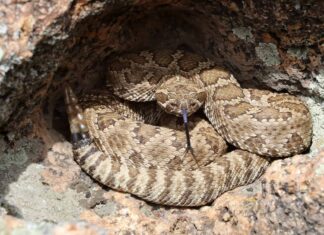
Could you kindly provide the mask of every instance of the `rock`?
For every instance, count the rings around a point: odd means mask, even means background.
[[[323,209],[324,201],[324,150],[314,157],[305,155],[297,156],[274,162],[262,178],[262,190],[261,201],[256,211],[255,211],[258,222],[253,226],[253,230],[260,232],[282,234],[286,233],[299,234],[324,234],[324,213]]]
[[[48,223],[36,224],[29,222],[24,221],[10,216],[0,217],[0,228],[1,234],[33,234],[37,235],[40,234],[63,235],[72,235],[79,234],[96,235],[107,234],[107,231],[98,227],[81,222],[77,223],[65,224],[54,226],[52,224]]]
[[[57,234],[69,234],[77,231],[82,234],[89,229],[99,230],[114,234],[127,233],[167,234],[171,233],[192,234],[280,234],[288,233],[311,234],[322,234],[324,227],[324,215],[323,211],[324,197],[324,190],[322,186],[324,182],[324,150],[316,156],[300,155],[282,160],[275,161],[258,181],[250,185],[238,188],[222,195],[211,205],[196,209],[189,209],[168,208],[152,205],[126,194],[113,191],[106,191],[102,188],[94,190],[83,173],[72,180],[68,173],[64,181],[62,176],[62,185],[70,184],[70,188],[59,187],[59,183],[55,185],[42,185],[36,182],[43,182],[45,180],[33,177],[34,183],[30,182],[24,187],[33,187],[35,192],[40,190],[49,210],[42,209],[36,204],[40,204],[40,199],[35,195],[28,199],[30,205],[34,205],[34,208],[23,208],[27,206],[16,203],[17,209],[23,212],[21,216],[29,221],[33,220],[33,228],[38,229],[40,225],[34,222],[50,221],[60,225],[46,225],[50,231],[61,231]],[[13,221],[21,229],[31,226],[29,223],[6,216],[4,216],[0,225],[10,231],[15,231],[12,225]],[[20,194],[25,195],[23,187],[16,189],[11,202],[18,199]],[[60,203],[66,203],[62,210],[54,211],[52,207],[58,207]],[[46,212],[37,211],[41,218],[35,218],[35,207]],[[85,200],[98,202],[86,207]],[[56,161],[51,166],[62,166],[62,162]],[[69,166],[73,169],[77,164],[70,160]],[[101,200],[97,199],[96,191],[101,191]],[[89,185],[83,188],[73,186],[73,184]],[[53,196],[47,195],[44,190],[51,190]],[[71,218],[67,219],[63,214],[70,214]],[[56,214],[57,220],[53,219],[52,213]],[[26,181],[24,179],[19,179],[17,183]],[[35,171],[33,165],[27,167]],[[61,194],[55,193],[58,187]],[[75,220],[84,222],[70,223]],[[49,167],[44,171],[51,171]],[[73,208],[68,206],[73,204]]]
[[[104,2],[58,0],[49,2],[41,0],[36,3],[27,1],[19,2],[8,0],[0,8],[0,41],[2,58],[0,69],[0,127],[7,129],[13,128],[12,124],[36,111],[47,98],[53,99],[60,96],[61,84],[65,81],[84,87],[92,87],[96,81],[102,80],[105,59],[115,52],[152,47],[189,48],[210,57],[235,74],[238,79],[246,86],[267,85],[278,90],[296,91],[300,94],[311,95],[324,100],[324,90],[316,88],[322,83],[319,79],[321,65],[320,61],[322,46],[320,42],[323,24],[312,17],[322,14],[315,0],[313,4],[301,4],[297,9],[295,1],[290,0],[285,3],[276,4],[263,0],[248,4],[239,4],[233,1],[210,1],[206,4],[188,0],[176,1],[168,0],[127,2],[123,1],[102,1]],[[272,82],[275,73],[287,75],[287,69],[296,71],[289,74],[289,79],[278,79]],[[299,57],[298,50],[303,52]]]
[[[322,16],[320,1],[295,1],[275,2],[259,0],[241,2],[224,0],[200,2],[191,0],[95,1],[88,0],[20,1],[5,0],[0,6],[0,214],[0,231],[24,234],[30,231],[36,234],[104,234],[108,233],[125,234],[141,233],[148,234],[323,234],[323,197],[324,96],[324,71],[321,59],[324,50],[321,41],[323,22],[318,19]],[[314,131],[313,142],[309,153],[274,161],[262,178],[250,185],[225,193],[212,204],[199,208],[168,208],[150,204],[126,194],[113,191],[96,183],[86,175],[72,159],[71,144],[67,142],[69,133],[62,95],[62,85],[66,82],[71,83],[77,92],[84,91],[103,84],[106,59],[118,52],[151,48],[185,48],[202,54],[211,58],[234,74],[244,87],[257,87],[293,93],[303,99],[309,107],[313,117]]]

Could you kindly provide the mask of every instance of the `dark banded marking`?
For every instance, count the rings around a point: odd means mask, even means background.
[[[98,151],[97,147],[93,146],[93,143],[92,145],[88,145],[88,147],[86,147],[84,146],[75,150],[76,154],[74,155],[76,156],[75,158],[78,163],[82,166],[84,166],[87,159],[93,155]],[[83,152],[85,151],[81,148],[87,148],[86,152]]]

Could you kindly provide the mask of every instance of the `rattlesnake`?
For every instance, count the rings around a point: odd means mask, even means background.
[[[251,183],[260,176],[268,165],[270,157],[286,157],[303,151],[310,145],[312,128],[311,116],[306,106],[298,98],[285,94],[279,94],[253,89],[242,89],[231,73],[217,67],[213,61],[193,53],[182,51],[160,50],[125,54],[108,61],[107,76],[113,93],[104,89],[82,97],[79,102],[70,87],[66,86],[65,93],[75,158],[79,165],[93,178],[114,189],[128,192],[146,200],[159,204],[181,206],[198,206],[207,204],[224,192],[239,186]],[[177,115],[185,108],[189,115],[201,107],[208,120],[194,113],[190,118],[190,132],[193,153],[187,150],[185,135],[178,123],[163,111]],[[239,149],[226,153],[226,145],[223,139]]]

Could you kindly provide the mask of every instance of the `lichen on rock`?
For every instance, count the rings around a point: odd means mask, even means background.
[[[118,233],[169,234],[175,233],[210,234],[271,234],[295,233],[308,234],[323,234],[323,177],[324,115],[323,111],[324,91],[322,56],[324,51],[321,37],[324,25],[318,19],[322,15],[320,1],[297,1],[273,2],[264,0],[240,1],[147,0],[135,1],[45,0],[33,1],[9,1],[0,4],[0,213],[0,230],[24,233],[30,227],[38,234],[49,232],[67,234],[76,232],[93,234]],[[224,194],[212,204],[196,209],[165,208],[149,204],[129,195],[113,191],[94,182],[84,173],[72,159],[71,146],[68,142],[68,129],[62,94],[62,85],[66,82],[72,84],[77,92],[84,91],[103,84],[106,59],[120,52],[164,47],[187,49],[209,57],[233,73],[244,87],[253,87],[291,93],[300,97],[307,103],[313,116],[314,128],[313,142],[309,153],[274,162],[263,177],[255,183]],[[40,221],[47,221],[43,228]]]
[[[259,43],[259,44],[256,48],[256,53],[259,58],[268,66],[275,66],[280,64],[280,59],[278,51],[276,45],[272,43]]]

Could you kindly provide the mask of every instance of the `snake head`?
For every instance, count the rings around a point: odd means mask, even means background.
[[[168,113],[178,116],[182,116],[182,110],[186,110],[188,116],[189,116],[198,110],[203,104],[206,98],[206,93],[202,85],[198,81],[190,80],[184,77],[180,76],[175,76],[162,83],[155,93],[155,97],[159,105]]]

